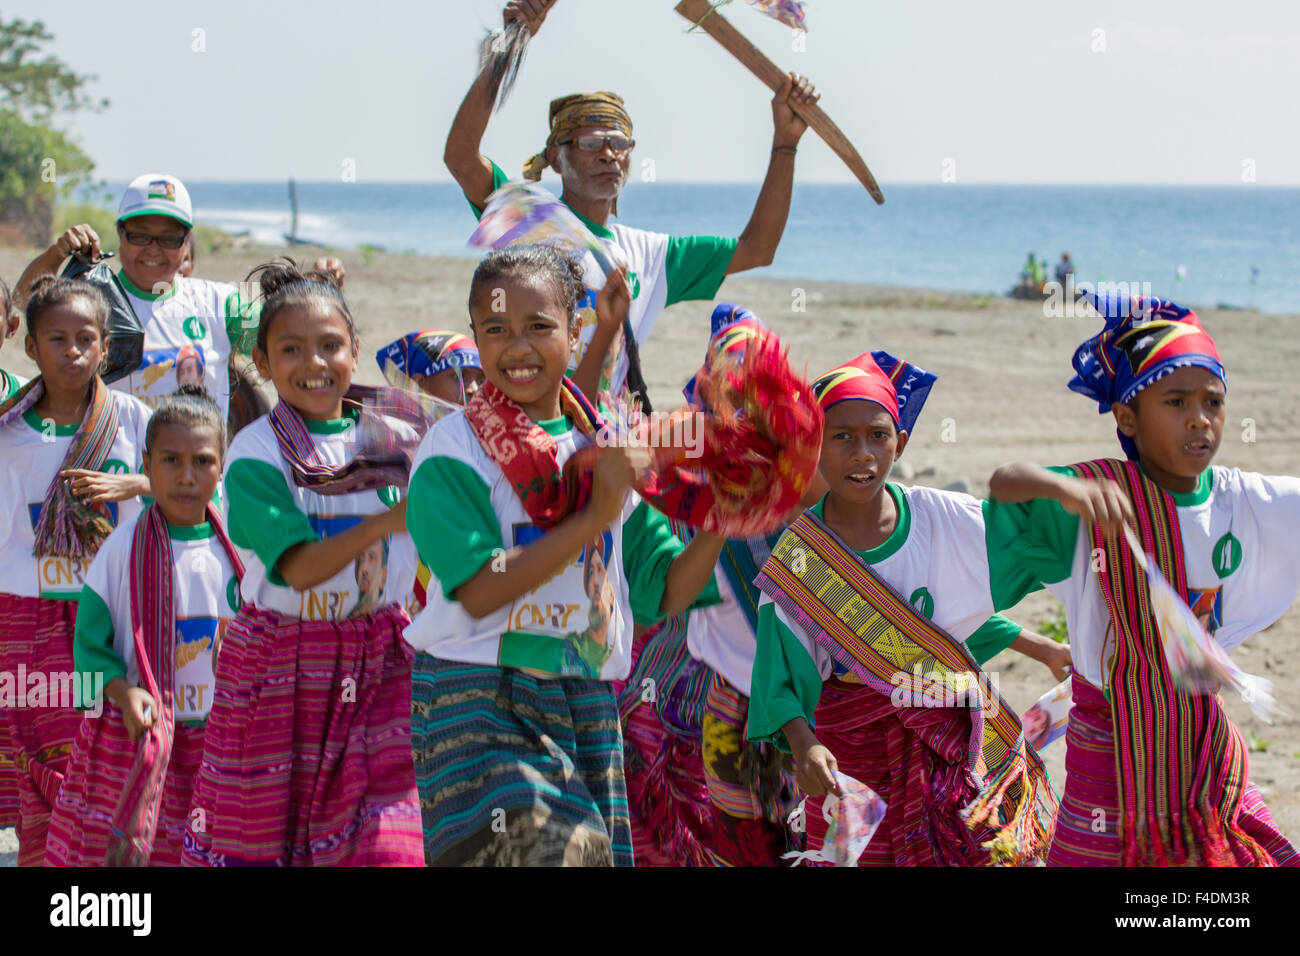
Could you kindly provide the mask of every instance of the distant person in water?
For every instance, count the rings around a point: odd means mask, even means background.
[[[1069,283],[1070,279],[1074,272],[1074,265],[1067,250],[1063,251],[1060,259],[1055,268],[1055,279],[1063,288]]]

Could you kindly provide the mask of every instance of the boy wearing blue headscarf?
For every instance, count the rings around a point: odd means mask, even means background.
[[[1185,690],[1176,683],[1165,660],[1144,573],[1120,531],[1125,522],[1135,527],[1146,551],[1226,651],[1273,623],[1287,610],[1300,588],[1300,479],[1261,475],[1212,464],[1225,425],[1226,373],[1214,342],[1192,311],[1159,298],[1089,295],[1105,322],[1104,329],[1077,348],[1070,388],[1097,402],[1099,412],[1113,414],[1124,457],[1047,470],[1025,462],[1003,466],[991,478],[986,520],[992,574],[1006,590],[1023,592],[1044,585],[1064,603],[1074,657],[1073,698],[1067,733],[1067,779],[1048,865],[1296,865],[1300,861],[1247,777],[1248,752],[1241,734],[1224,713],[1220,697]]]

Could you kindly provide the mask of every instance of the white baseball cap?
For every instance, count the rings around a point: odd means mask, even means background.
[[[146,215],[161,215],[175,219],[189,228],[194,224],[190,197],[183,183],[174,176],[158,173],[147,173],[135,178],[124,192],[118,211],[118,221]]]

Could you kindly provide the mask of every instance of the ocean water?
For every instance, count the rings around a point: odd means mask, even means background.
[[[1153,293],[1192,307],[1226,305],[1300,315],[1300,189],[1246,185],[1231,187],[1116,186],[883,185],[887,203],[878,208],[858,185],[796,185],[789,221],[774,264],[753,274],[796,280],[834,280],[1002,295],[1014,285],[1029,250],[1047,261],[1049,278],[1062,250],[1070,251],[1078,281],[1149,283]],[[367,244],[397,252],[473,257],[465,242],[475,226],[469,206],[453,183],[298,182],[299,237],[344,250]],[[632,182],[620,200],[622,223],[675,234],[738,235],[747,222],[759,187],[755,184],[651,184]],[[290,221],[287,182],[188,182],[198,222],[249,235],[262,242],[282,242]],[[116,199],[125,183],[109,183],[109,191]]]

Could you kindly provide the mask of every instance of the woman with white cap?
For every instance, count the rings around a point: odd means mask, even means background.
[[[232,352],[248,353],[257,329],[257,310],[235,285],[185,276],[181,269],[194,221],[189,193],[178,177],[150,172],[133,179],[121,198],[116,225],[121,266],[117,275],[145,331],[144,354],[140,369],[112,384],[112,388],[128,392],[152,407],[176,390],[178,357],[198,351],[202,357],[204,387],[227,415],[230,390],[229,367]],[[66,257],[79,253],[97,257],[101,254],[100,238],[91,226],[84,224],[71,227],[27,267],[17,286],[21,296],[40,275],[55,274]]]

